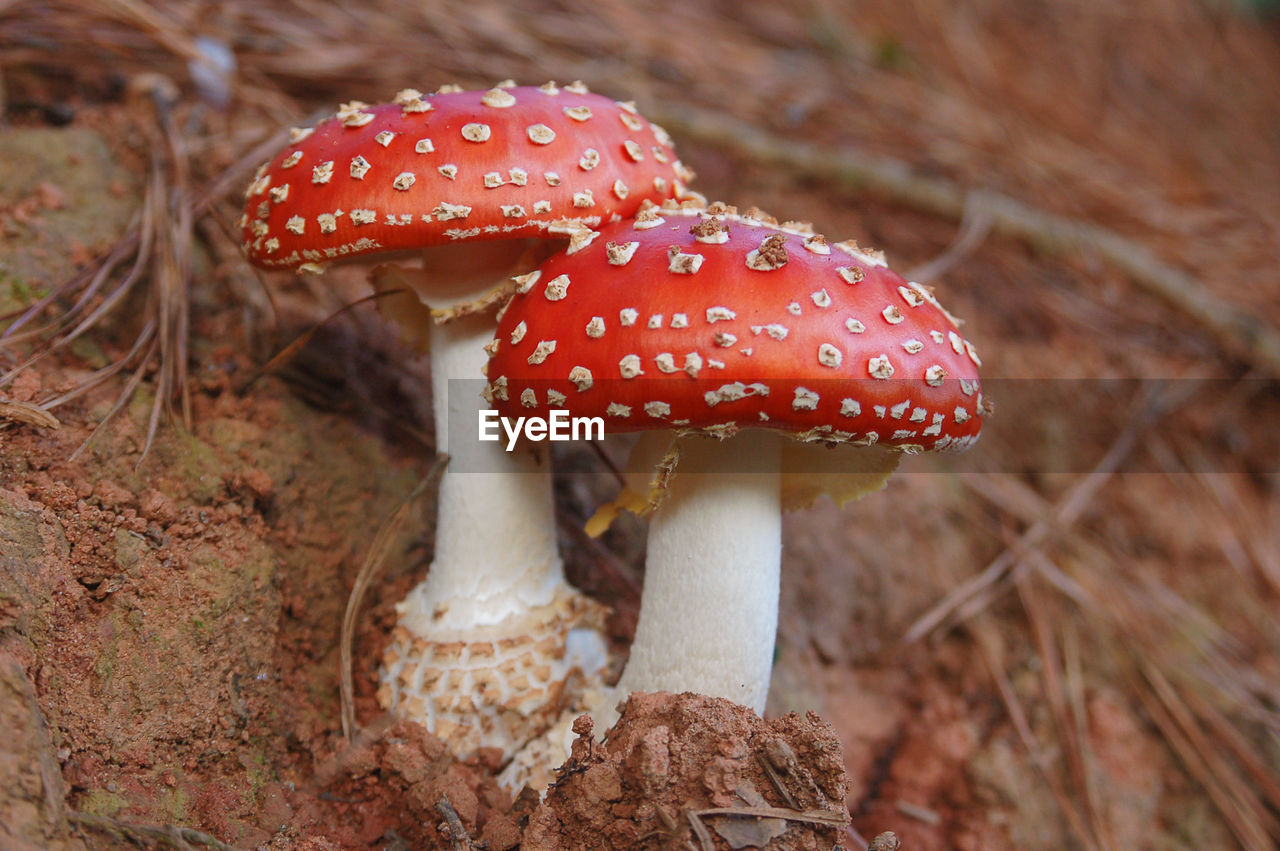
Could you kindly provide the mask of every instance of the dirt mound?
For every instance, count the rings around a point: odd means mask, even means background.
[[[791,714],[766,722],[746,708],[726,700],[688,693],[678,695],[663,692],[632,695],[624,704],[621,718],[602,745],[593,742],[589,718],[578,719],[573,754],[530,821],[522,847],[528,851],[545,851],[575,847],[681,847],[829,849],[839,844],[849,818],[844,807],[847,783],[839,741],[833,729],[815,714]]]

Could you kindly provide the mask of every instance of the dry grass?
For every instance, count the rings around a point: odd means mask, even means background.
[[[7,388],[20,373],[68,347],[144,293],[140,326],[131,344],[121,356],[70,390],[44,398],[32,407],[46,413],[79,397],[123,371],[130,375],[112,408],[96,427],[101,429],[124,408],[143,379],[149,377],[156,386],[139,465],[146,459],[164,414],[190,428],[191,414],[187,379],[194,230],[196,220],[207,215],[215,202],[222,202],[277,141],[248,152],[240,162],[205,178],[202,186],[192,186],[192,153],[179,128],[179,91],[166,77],[142,72],[131,80],[129,110],[135,114],[127,123],[139,129],[142,150],[147,154],[147,176],[141,212],[112,250],[78,274],[54,288],[8,322],[0,334],[0,353],[13,361],[0,377],[0,389]],[[95,430],[75,454],[79,455],[94,437]]]

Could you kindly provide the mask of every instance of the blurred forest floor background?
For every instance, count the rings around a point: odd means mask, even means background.
[[[979,445],[964,458],[911,459],[883,494],[840,510],[826,502],[788,517],[772,713],[816,709],[840,734],[849,775],[850,841],[893,829],[908,848],[1275,848],[1280,841],[1280,21],[1262,11],[1216,0],[943,3],[939,0],[629,3],[368,0],[355,6],[305,0],[0,2],[0,728],[15,731],[0,747],[0,819],[16,847],[113,847],[113,842],[306,848],[450,846],[430,797],[389,744],[353,749],[342,742],[337,694],[342,608],[375,532],[431,464],[425,372],[367,304],[325,323],[285,365],[249,381],[288,341],[367,293],[360,272],[339,269],[323,278],[260,277],[240,258],[232,227],[251,171],[282,142],[281,128],[310,124],[345,101],[385,102],[399,89],[577,80],[638,107],[671,133],[702,194],[885,250],[893,267],[936,288],[979,348],[996,410]],[[603,494],[591,455],[564,457],[560,497],[571,578],[617,610],[610,628],[624,643],[638,603],[644,525],[625,522],[596,544],[576,532]],[[430,560],[424,504],[374,586],[353,647],[358,719],[374,724],[373,678],[396,601]],[[453,767],[445,786],[477,802],[465,815],[495,848],[517,841],[522,803],[501,800],[477,765]]]

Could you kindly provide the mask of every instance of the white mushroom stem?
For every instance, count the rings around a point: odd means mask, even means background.
[[[599,631],[600,608],[567,584],[558,550],[548,447],[535,454],[525,444],[506,452],[506,441],[482,442],[478,439],[479,415],[488,405],[481,396],[486,343],[493,337],[493,316],[479,312],[428,328],[437,450],[452,456],[440,482],[434,558],[425,580],[397,605],[398,622],[384,660],[380,701],[398,715],[420,721],[464,756],[479,747],[496,747],[508,754],[544,730],[564,704],[575,705],[576,693],[569,680],[575,667],[596,682],[607,661],[605,643]],[[411,274],[397,269],[382,273],[410,283]],[[392,286],[384,278],[379,289]]]
[[[432,387],[437,450],[442,453],[456,452],[440,481],[434,560],[426,579],[401,606],[401,623],[419,633],[461,631],[498,624],[533,607],[548,604],[565,583],[555,532],[555,516],[547,447],[535,455],[525,444],[508,453],[504,441],[479,443],[476,438],[479,413],[489,405],[478,395],[484,384],[480,373],[487,357],[482,346],[492,338],[492,317],[477,314],[433,327],[430,334]]]
[[[727,442],[699,439],[682,441],[680,462],[664,502],[652,516],[640,613],[631,655],[617,688],[619,697],[637,691],[692,691],[726,698],[763,713],[769,685],[778,614],[781,546],[780,442],[776,434],[748,429]]]
[[[420,634],[456,634],[500,624],[569,591],[558,552],[548,447],[524,444],[508,452],[506,439],[482,443],[478,438],[478,415],[489,406],[481,396],[487,353],[484,347],[493,337],[494,319],[488,310],[428,324],[436,450],[452,457],[440,483],[434,560],[426,580],[401,606],[401,624]],[[530,244],[522,239],[457,245],[424,250],[422,271],[395,270],[397,284],[412,287],[427,306],[445,311],[481,298],[522,267]]]
[[[597,735],[603,735],[618,719],[616,706],[632,692],[687,691],[726,698],[763,713],[771,674],[779,605],[781,546],[782,437],[764,430],[747,430],[727,441],[696,438],[682,440],[679,463],[660,507],[651,515],[641,608],[629,660],[617,685],[584,694],[583,708],[593,716]],[[552,729],[518,753],[499,778],[501,785],[515,792],[527,784],[542,789],[553,779],[552,769],[567,759],[574,736],[570,725],[580,711],[564,713]],[[662,443],[655,432],[655,440],[633,454],[634,461]]]

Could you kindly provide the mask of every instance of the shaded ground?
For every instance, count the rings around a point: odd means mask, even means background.
[[[979,345],[998,410],[976,451],[963,461],[912,461],[881,495],[840,511],[826,502],[787,518],[782,621],[769,717],[816,711],[840,740],[846,770],[812,778],[831,804],[842,782],[857,839],[893,829],[908,848],[1270,848],[1280,842],[1280,500],[1277,489],[1276,281],[1280,227],[1280,59],[1275,24],[1219,4],[1160,0],[1135,11],[1089,2],[1035,8],[1011,1],[962,10],[934,1],[784,6],[699,2],[649,9],[609,0],[582,12],[541,4],[438,3],[435,15],[391,0],[366,3],[361,12],[279,1],[257,5],[121,4],[103,12],[33,1],[0,7],[5,126],[0,139],[0,315],[9,321],[127,233],[136,210],[159,238],[127,290],[134,254],[126,251],[95,290],[67,290],[22,329],[104,307],[92,330],[18,375],[9,370],[52,336],[7,339],[0,355],[0,601],[0,846],[115,847],[125,837],[178,847],[212,838],[242,848],[450,847],[448,800],[461,829],[496,848],[513,847],[535,807],[496,790],[488,764],[457,765],[420,729],[388,728],[373,699],[373,676],[396,601],[429,561],[431,505],[417,505],[371,593],[353,645],[358,740],[342,739],[337,692],[341,612],[376,529],[427,471],[431,449],[423,364],[410,360],[368,305],[328,322],[288,364],[251,383],[255,370],[297,334],[366,291],[359,272],[258,281],[225,235],[260,141],[343,99],[383,100],[402,87],[581,78],[666,123],[709,197],[814,221],[820,231],[883,248],[901,270],[944,258],[935,286]],[[564,458],[559,493],[571,576],[618,612],[610,626],[620,646],[630,637],[643,558],[643,524],[629,518],[595,545],[574,532],[611,487],[596,459],[586,453]],[[596,772],[563,784],[528,834],[533,846],[567,826],[625,834],[643,802],[705,808],[692,789],[628,786],[623,808]],[[938,187],[990,189],[1034,212],[1025,229],[930,193]],[[224,111],[215,75],[191,73],[199,35],[233,47],[239,64]],[[1049,214],[1090,222],[1155,258],[1154,270],[1118,263],[1114,245],[1056,230]],[[137,370],[137,392],[79,455],[75,454]],[[756,723],[730,714],[708,723],[702,746]],[[1160,287],[1181,274],[1196,287],[1189,301]],[[176,344],[179,316],[191,317],[187,357]],[[770,847],[803,847],[794,826]],[[62,401],[97,373],[102,384]],[[226,173],[206,207],[203,188]]]

